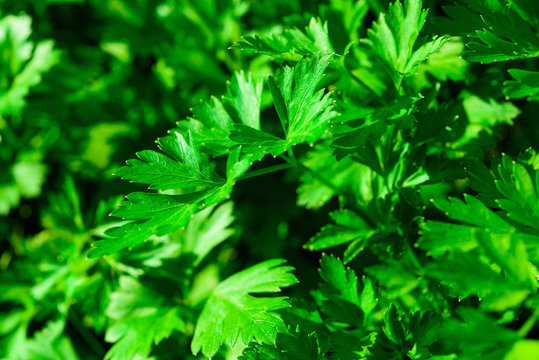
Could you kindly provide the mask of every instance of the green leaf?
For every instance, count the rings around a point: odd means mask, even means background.
[[[488,102],[472,94],[466,94],[463,103],[464,109],[472,126],[479,127],[483,129],[487,129],[497,124],[503,123],[511,125],[513,119],[517,117],[520,113],[520,110],[510,102],[499,103],[492,99],[488,99]]]
[[[452,287],[461,300],[471,295],[477,295],[481,301],[481,306],[492,311],[504,311],[510,308],[518,306],[525,300],[529,293],[528,288],[509,279],[485,264],[477,260],[476,254],[467,253],[461,254],[456,254],[442,257],[433,262],[426,265],[425,272],[428,276],[436,279],[442,283]]]
[[[367,318],[371,312],[375,309],[378,303],[376,296],[376,294],[373,283],[371,279],[364,276],[362,280],[363,282],[363,289],[360,296],[360,307],[363,311]]]
[[[42,74],[46,72],[59,61],[59,52],[53,49],[53,40],[48,40],[40,42],[35,46],[29,39],[31,32],[31,18],[26,15],[17,16],[9,15],[0,20],[0,48],[3,54],[0,64],[2,68],[0,72],[0,77],[10,82],[8,86],[3,80],[0,90],[0,114],[10,115],[20,113],[25,105],[25,98],[29,94],[30,88],[41,82]]]
[[[329,297],[327,298],[338,297],[358,306],[360,305],[358,283],[358,279],[354,271],[348,267],[346,270],[344,264],[337,258],[323,254],[320,263],[320,275],[325,284],[321,284],[322,292]]]
[[[285,359],[292,360],[320,360],[325,359],[320,349],[317,336],[315,332],[309,333],[303,332],[299,326],[294,330],[289,330],[290,334],[278,334],[276,342],[276,346],[280,349]]]
[[[227,83],[227,93],[220,100],[213,96],[209,101],[196,106],[192,109],[193,115],[190,119],[178,122],[178,126],[183,133],[190,131],[198,146],[206,152],[215,155],[222,155],[230,151],[233,144],[229,138],[230,133],[234,128],[234,124],[240,124],[253,129],[260,130],[260,118],[263,84],[262,80],[254,80],[251,74],[246,74],[242,71],[236,73],[231,81]]]
[[[533,26],[537,27],[539,24],[538,18],[539,12],[539,7],[537,2],[529,0],[509,0],[508,5],[525,20]]]
[[[514,79],[509,81],[504,82],[504,92],[506,96],[513,99],[526,98],[530,101],[539,101],[539,72],[517,69],[509,69],[508,72]]]
[[[323,254],[321,261],[320,275],[324,283],[319,285],[321,297],[319,299],[321,310],[328,318],[327,320],[335,323],[346,324],[356,327],[364,323],[365,316],[369,314],[376,305],[375,300],[371,297],[373,294],[372,283],[370,288],[367,288],[360,294],[358,286],[358,279],[354,271],[349,268],[345,269],[343,263],[337,258]]]
[[[265,155],[270,154],[275,157],[285,153],[287,145],[285,141],[277,137],[266,132],[241,125],[237,125],[232,133],[231,132],[230,139],[236,144],[240,144],[240,149],[251,162],[261,160]]]
[[[123,179],[138,183],[149,184],[149,189],[164,190],[180,189],[184,191],[203,190],[221,185],[224,181],[211,168],[207,159],[202,156],[193,142],[192,136],[189,131],[185,136],[174,130],[171,135],[158,139],[159,148],[168,155],[150,150],[141,151],[137,153],[138,159],[127,160],[128,165],[121,168],[115,173]]]
[[[351,261],[367,244],[369,239],[377,233],[377,230],[372,228],[357,214],[353,211],[344,209],[331,213],[330,215],[335,224],[330,224],[324,227],[303,246],[312,251],[325,249],[336,246],[349,243],[349,249],[354,249],[349,251],[345,255],[345,262]]]
[[[48,167],[41,162],[40,156],[34,156],[34,154],[19,154],[19,160],[15,162],[7,172],[8,175],[7,182],[0,184],[0,215],[7,215],[11,209],[19,205],[21,198],[33,198],[38,197],[41,193],[43,184],[45,183]]]
[[[526,243],[535,237],[519,231],[501,218],[475,197],[467,195],[465,197],[466,202],[453,198],[448,201],[441,199],[436,199],[434,203],[438,209],[445,212],[447,216],[462,223],[461,225],[432,221],[426,222],[423,226],[423,234],[419,240],[419,246],[429,251],[432,256],[439,257],[447,251],[454,252],[468,252],[477,250],[490,260],[485,264],[490,266],[495,264],[503,270],[508,278],[525,288],[536,291],[537,283],[532,274],[534,270],[530,265],[526,249]],[[476,261],[480,264],[483,260],[479,256]]]
[[[113,320],[113,324],[106,330],[105,339],[114,344],[106,354],[105,359],[117,360],[126,358],[146,357],[150,354],[152,347],[171,335],[172,331],[183,331],[185,325],[179,314],[177,307],[173,304],[168,304],[166,300],[143,286],[134,278],[125,276],[120,278],[120,288],[111,294],[111,300],[107,308],[107,315]]]
[[[470,186],[475,190],[479,192],[481,199],[491,206],[505,211],[502,214],[511,220],[519,223],[524,226],[539,229],[539,184],[537,181],[539,172],[525,163],[525,158],[532,158],[536,155],[534,151],[529,151],[520,155],[521,160],[515,161],[509,156],[505,154],[499,159],[494,158],[492,162],[491,171],[486,168],[485,165],[477,161],[467,168],[468,175],[470,179]]]
[[[66,321],[62,318],[60,319],[52,319],[47,322],[43,328],[33,334],[32,338],[26,339],[15,345],[15,351],[8,353],[8,357],[20,359],[53,359],[64,360],[79,359],[73,343],[69,336],[66,336],[65,331]]]
[[[358,186],[358,178],[366,179],[365,172],[362,165],[354,161],[349,157],[336,161],[332,149],[327,142],[321,142],[304,157],[299,160],[302,164],[311,170],[303,173],[300,177],[301,184],[298,188],[298,193],[297,204],[308,209],[317,209],[328,203],[334,196],[338,195],[336,189],[344,189],[349,186],[352,187]],[[319,178],[324,177],[332,186],[330,187],[328,183]],[[320,177],[314,175],[320,173]]]
[[[273,103],[279,118],[281,122],[282,127],[284,130],[286,135],[288,115],[287,106],[283,97],[283,95],[280,91],[276,79],[271,75],[268,79],[268,85],[273,99]]]
[[[486,134],[491,135],[498,126],[502,124],[512,125],[514,120],[521,112],[517,107],[510,102],[499,102],[493,99],[483,99],[466,91],[462,93],[463,99],[462,104],[469,123],[468,123],[462,136],[450,146],[457,148],[476,141],[481,136]]]
[[[20,200],[20,194],[18,188],[16,184],[10,184],[4,184],[0,185],[0,215],[5,215],[9,214],[11,208],[15,207],[19,204]]]
[[[350,109],[341,116],[345,119],[335,132],[338,137],[332,144],[336,149],[334,154],[339,160],[349,154],[353,155],[356,161],[366,165],[376,172],[385,176],[389,172],[399,170],[394,166],[400,163],[396,149],[403,150],[405,146],[402,141],[396,141],[395,137],[399,135],[397,129],[409,129],[413,127],[416,121],[414,114],[415,104],[421,98],[406,96],[402,96],[384,106],[370,109]]]
[[[366,269],[367,273],[385,287],[386,296],[390,299],[399,297],[411,307],[418,300],[410,293],[420,285],[421,280],[407,268],[405,264],[391,259],[388,264],[381,264],[370,267]]]
[[[245,348],[242,353],[238,358],[238,360],[286,360],[277,348],[264,344],[259,344],[255,342],[251,342],[248,347]]]
[[[239,49],[239,50],[273,56],[279,56],[289,60],[298,60],[303,56],[312,56],[317,53],[328,54],[333,53],[333,49],[328,34],[328,28],[327,23],[323,23],[319,18],[311,18],[308,27],[305,28],[305,33],[295,27],[287,28],[277,33],[266,34],[260,35],[256,34],[243,36],[241,40],[235,43],[230,49]]]
[[[447,40],[441,37],[435,37],[429,41],[422,39],[418,39],[419,34],[426,20],[428,11],[422,9],[422,0],[405,0],[404,5],[398,0],[394,3],[390,4],[387,14],[381,13],[378,20],[368,32],[368,40],[365,41],[373,53],[383,61],[392,73],[392,77],[396,80],[403,75],[408,75],[416,71],[417,66],[428,58],[431,54],[436,52]]]
[[[194,215],[189,222],[185,230],[182,251],[188,253],[194,253],[197,257],[196,263],[198,263],[214,248],[228,238],[233,235],[235,231],[229,226],[234,222],[233,209],[233,202],[228,202],[215,207],[210,207]]]
[[[242,360],[320,360],[326,359],[320,348],[316,332],[307,333],[298,326],[294,329],[289,329],[288,333],[278,333],[275,347],[271,347],[267,345],[263,345],[252,342],[249,347],[245,348],[241,356],[237,359]]]
[[[464,50],[464,44],[460,41],[456,39],[451,39],[442,45],[438,51],[429,56],[427,61],[422,64],[420,68],[433,76],[440,81],[446,81],[449,79],[453,81],[465,81],[467,77],[467,72],[469,67],[469,63],[461,57]]]
[[[136,220],[120,226],[108,229],[105,233],[106,239],[94,242],[93,247],[87,255],[91,258],[111,254],[127,247],[133,247],[143,242],[154,235],[161,236],[166,235],[186,225],[193,214],[207,207],[218,203],[230,197],[231,186],[224,185],[206,191],[182,195],[174,195],[139,193],[130,193],[113,214],[128,220]]]
[[[469,50],[465,53],[465,57],[470,61],[486,63],[536,57],[539,55],[539,39],[537,36],[535,26],[529,23],[512,10],[505,12],[501,12],[486,14],[481,17],[486,25],[483,30],[477,31],[477,40],[471,42],[467,45]]]
[[[254,81],[250,73],[247,77],[243,72],[236,73],[228,87],[228,93],[224,100],[227,105],[232,109],[228,112],[236,119],[236,123],[245,124],[245,125],[255,129],[260,129],[260,109],[263,83],[260,81]]]
[[[391,306],[388,311],[386,311],[384,318],[384,325],[383,329],[384,333],[393,343],[398,344],[403,343],[405,339],[405,336],[402,322],[399,319],[399,314],[397,313],[397,309],[393,306]]]
[[[192,108],[193,115],[189,119],[178,122],[178,128],[184,133],[189,131],[196,137],[198,146],[206,152],[215,155],[221,155],[226,153],[232,145],[228,137],[233,125],[233,121],[231,117],[220,100],[213,96],[206,102],[204,102]]]
[[[456,313],[462,318],[462,322],[454,318],[445,321],[440,330],[440,338],[453,349],[457,349],[459,355],[459,359],[464,359],[468,360],[475,359],[479,356],[483,358],[502,359],[520,338],[516,332],[498,325],[495,321],[485,314],[473,308],[459,308]]]
[[[236,145],[241,146],[242,152],[252,161],[259,160],[269,153],[275,157],[282,154],[293,146],[305,142],[312,144],[321,138],[326,132],[329,121],[336,116],[332,106],[333,101],[330,93],[324,94],[324,90],[318,88],[330,61],[331,55],[316,54],[312,59],[303,59],[293,68],[285,66],[277,77],[269,79],[270,88],[276,109],[285,133],[285,140],[266,132],[239,124],[235,126],[235,130],[231,133],[230,138]]]
[[[129,166],[121,168],[118,172],[122,177],[150,185],[150,188],[155,188],[163,190],[178,189],[188,193],[180,195],[174,195],[155,193],[131,193],[112,214],[132,221],[118,227],[109,229],[104,233],[110,238],[94,242],[93,247],[88,254],[89,258],[113,253],[127,247],[133,247],[143,242],[153,235],[162,236],[174,231],[186,225],[192,215],[201,210],[229,198],[235,179],[229,177],[226,182],[215,173],[204,156],[200,153],[192,141],[189,132],[184,136],[177,132],[158,140],[161,150],[170,156],[151,151],[139,153],[140,160],[132,160],[128,162]]]
[[[232,348],[239,339],[245,346],[252,340],[268,344],[274,344],[278,329],[284,329],[284,324],[275,311],[289,306],[285,297],[271,297],[253,296],[252,294],[279,292],[282,287],[286,287],[296,284],[297,280],[291,272],[293,268],[289,266],[280,266],[286,261],[279,259],[273,259],[258,264],[231,276],[222,282],[216,287],[207,301],[197,321],[195,332],[191,345],[192,352],[196,355],[201,351],[206,356],[212,358],[224,342]]]
[[[11,170],[13,177],[21,195],[27,198],[37,197],[41,192],[41,188],[45,180],[45,176],[48,168],[43,164],[39,162],[25,161],[21,161],[14,164]]]
[[[526,358],[530,360],[539,360],[539,341],[530,339],[520,340],[515,342],[509,351],[505,354],[504,360],[517,360],[521,359]]]
[[[275,96],[278,113],[286,135],[287,146],[293,145],[304,142],[314,143],[322,136],[326,129],[327,124],[336,114],[332,109],[333,100],[330,93],[325,94],[323,89],[317,90],[330,61],[331,55],[316,54],[311,60],[303,59],[293,68],[286,66],[274,81],[277,85],[280,94]],[[271,93],[276,94],[276,90],[273,85]]]

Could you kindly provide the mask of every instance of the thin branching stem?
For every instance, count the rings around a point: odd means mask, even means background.
[[[243,180],[258,176],[276,172],[289,169],[294,167],[294,165],[290,163],[285,163],[283,164],[279,164],[265,168],[248,172],[239,178],[239,180]]]

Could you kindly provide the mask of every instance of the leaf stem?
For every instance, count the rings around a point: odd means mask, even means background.
[[[530,331],[535,327],[536,323],[539,319],[539,309],[535,309],[535,310],[532,314],[518,330],[517,332],[521,337],[525,338]]]
[[[292,148],[289,148],[287,151],[287,152],[289,155],[291,161],[295,163],[297,163],[297,159],[296,158]]]
[[[285,163],[283,164],[279,164],[265,168],[249,172],[240,177],[239,180],[242,180],[266,174],[284,170],[289,169],[293,167],[293,164],[289,163]]]
[[[87,329],[83,324],[81,320],[71,309],[68,314],[68,318],[71,324],[97,355],[102,356],[105,354],[106,350],[98,339],[94,336],[92,332]]]
[[[409,258],[413,266],[414,265],[417,269],[421,269],[423,267],[422,266],[418,258],[408,240],[409,239],[404,239],[405,243],[406,251]]]
[[[380,104],[384,104],[383,103],[380,98],[380,96],[373,90],[362,80],[358,77],[351,71],[348,71],[348,73],[352,79],[353,79],[357,82],[369,92],[372,96],[375,101]]]
[[[280,171],[289,169],[295,167],[297,167],[307,172],[314,178],[329,188],[333,190],[334,193],[339,194],[341,193],[341,190],[328,180],[315,171],[298,161],[293,152],[292,149],[288,149],[289,156],[283,155],[278,156],[283,159],[287,163],[274,165],[269,167],[249,172],[240,177],[238,180],[243,180],[258,176]]]
[[[341,193],[341,190],[328,180],[317,172],[308,167],[296,159],[295,157],[292,159],[284,155],[279,156],[289,163],[293,164],[298,167],[307,172],[314,178],[329,188],[333,190],[334,193],[339,194]]]

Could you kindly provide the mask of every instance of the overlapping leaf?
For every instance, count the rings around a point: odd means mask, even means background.
[[[289,306],[285,297],[271,297],[255,296],[251,294],[270,293],[279,292],[282,287],[286,287],[296,284],[297,280],[291,272],[293,268],[289,266],[282,266],[284,260],[274,259],[260,263],[233,275],[222,282],[215,288],[206,303],[197,321],[194,337],[191,344],[192,353],[197,354],[201,351],[206,356],[210,358],[215,355],[223,343],[233,347],[239,339],[245,346],[252,340],[262,343],[274,344],[278,329],[284,329],[284,323],[275,311]]]
[[[244,350],[238,360],[320,360],[327,359],[320,348],[319,342],[315,332],[309,333],[305,332],[299,326],[294,329],[289,329],[289,333],[278,333],[275,347],[271,347],[266,345],[262,345],[252,342],[249,347]]]
[[[441,46],[445,43],[446,39],[442,37],[435,37],[430,40],[422,39],[418,40],[419,34],[423,27],[427,16],[428,11],[422,8],[422,0],[405,0],[403,5],[399,0],[394,3],[390,4],[387,14],[381,13],[378,20],[368,32],[369,36],[367,43],[371,49],[379,58],[383,60],[397,83],[400,76],[410,74],[416,70],[418,64],[426,60],[429,55],[439,50]]]
[[[230,137],[232,141],[242,146],[243,151],[254,160],[258,160],[268,153],[277,156],[293,146],[303,142],[313,143],[320,139],[326,131],[329,121],[337,115],[332,106],[333,102],[331,93],[324,93],[324,89],[319,89],[320,83],[329,64],[331,55],[322,55],[318,53],[310,59],[304,58],[293,68],[285,66],[277,77],[270,77],[268,81],[275,108],[282,125],[285,136],[284,140],[274,135],[246,126],[236,126]]]
[[[518,305],[538,288],[532,274],[534,266],[528,260],[527,246],[534,248],[537,237],[511,225],[476,198],[468,195],[465,202],[458,199],[443,200],[439,199],[434,200],[434,204],[451,218],[460,222],[460,224],[436,221],[428,221],[423,226],[419,246],[427,250],[437,260],[426,266],[427,275],[435,278],[453,288],[459,296],[464,297],[474,294],[485,300],[481,305],[490,310],[504,310]],[[446,274],[452,268],[451,275]]]
[[[338,259],[332,256],[323,255],[321,261],[320,276],[324,282],[320,284],[320,296],[319,298],[321,310],[328,317],[328,321],[344,324],[357,327],[365,323],[366,318],[373,310],[377,305],[374,289],[369,278],[364,278],[362,291],[360,291],[358,279],[354,271],[348,267],[346,270],[344,264]]]
[[[0,77],[2,84],[0,88],[0,113],[6,115],[20,113],[25,104],[25,97],[28,95],[30,88],[38,84],[41,80],[42,74],[48,71],[59,60],[59,55],[58,51],[53,49],[53,40],[43,41],[35,45],[29,39],[31,32],[31,18],[25,14],[20,16],[7,16],[0,20],[0,47],[3,53],[1,63]]]
[[[440,335],[443,342],[450,348],[458,350],[458,359],[470,360],[475,359],[479,356],[494,359],[500,358],[514,360],[522,358],[538,359],[537,355],[539,350],[539,342],[535,340],[526,340],[519,334],[498,324],[493,318],[475,309],[462,307],[458,309],[458,314],[462,321],[455,319],[450,319],[440,328]]]
[[[236,124],[240,124],[253,129],[260,130],[260,119],[262,87],[262,81],[253,79],[251,74],[246,75],[244,72],[238,72],[233,77],[227,88],[227,94],[220,99],[213,97],[207,102],[202,103],[193,108],[193,116],[186,121],[178,123],[179,128],[185,131],[190,130],[199,147],[210,154],[217,155],[221,155],[227,152],[233,144],[228,137]]]
[[[105,337],[107,341],[115,343],[107,353],[105,359],[118,359],[142,357],[147,357],[150,353],[153,345],[170,336],[173,331],[183,331],[185,324],[179,314],[178,309],[172,304],[167,304],[166,300],[143,286],[135,279],[123,276],[120,280],[120,288],[111,295],[111,301],[107,309],[107,315],[116,321],[108,328]]]
[[[273,56],[281,56],[286,59],[295,60],[299,60],[303,56],[312,56],[320,52],[324,54],[333,53],[333,48],[329,39],[327,23],[322,24],[321,19],[311,18],[308,27],[305,28],[305,33],[296,27],[290,28],[285,28],[282,32],[265,35],[260,35],[256,34],[244,36],[241,40],[235,43],[231,48],[249,52],[253,52]]]
[[[539,101],[539,72],[519,69],[511,69],[507,71],[514,79],[505,82],[504,92],[508,97],[513,99],[526,98],[529,100]]]
[[[139,159],[130,160],[127,166],[122,168],[118,171],[121,176],[132,181],[148,184],[152,188],[163,190],[171,190],[176,189],[186,193],[178,195],[136,192],[128,195],[113,215],[132,221],[121,226],[107,230],[106,235],[110,238],[94,242],[94,248],[88,254],[92,257],[113,253],[126,247],[137,245],[154,235],[162,236],[186,225],[191,215],[202,209],[220,202],[228,198],[231,190],[231,185],[234,181],[234,174],[226,180],[218,176],[211,167],[206,157],[200,153],[193,143],[189,131],[185,136],[178,132],[172,134],[158,140],[159,146],[167,155],[152,151],[146,151],[139,153]],[[232,163],[229,168],[237,165]]]
[[[369,178],[365,175],[361,165],[349,158],[344,158],[339,161],[335,161],[333,154],[333,149],[326,143],[321,143],[312,150],[311,150],[305,158],[300,159],[303,165],[312,171],[302,173],[300,179],[302,183],[298,188],[298,195],[297,204],[305,207],[309,209],[317,209],[325,205],[335,196],[339,195],[338,190],[343,190],[349,187],[360,187],[359,183]]]
[[[470,186],[480,193],[480,197],[490,206],[504,210],[503,215],[521,226],[539,229],[539,193],[537,155],[532,149],[520,155],[516,161],[506,154],[499,159],[493,158],[490,172],[485,165],[479,162],[475,162],[467,168],[470,179]]]
[[[330,215],[335,224],[330,224],[324,227],[313,237],[309,241],[304,247],[312,251],[325,249],[344,244],[349,244],[347,251],[345,253],[345,262],[351,261],[367,244],[369,239],[379,231],[371,227],[361,216],[350,210],[345,209],[331,213]]]
[[[274,100],[274,104],[284,129],[287,146],[304,142],[312,143],[319,139],[325,131],[328,121],[337,115],[332,108],[333,100],[330,93],[324,93],[323,89],[318,89],[320,83],[329,64],[331,56],[318,54],[310,60],[302,60],[293,68],[285,67],[276,78],[269,77],[270,89]]]
[[[539,56],[539,38],[536,33],[536,24],[528,22],[517,13],[510,8],[506,8],[505,11],[501,11],[489,14],[482,17],[485,24],[485,28],[477,31],[477,41],[469,42],[468,47],[469,51],[466,54],[466,58],[473,61],[488,63],[526,58],[533,58]]]

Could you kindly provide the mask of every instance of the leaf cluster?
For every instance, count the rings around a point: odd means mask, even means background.
[[[536,124],[539,76],[534,62],[539,55],[539,6],[528,0],[457,1],[453,4],[419,0],[242,1],[177,1],[153,0],[101,2],[93,0],[5,1],[0,6],[0,160],[5,170],[0,175],[0,357],[8,359],[229,359],[356,360],[539,359],[539,342],[535,332],[539,318],[539,154],[539,135]]]

